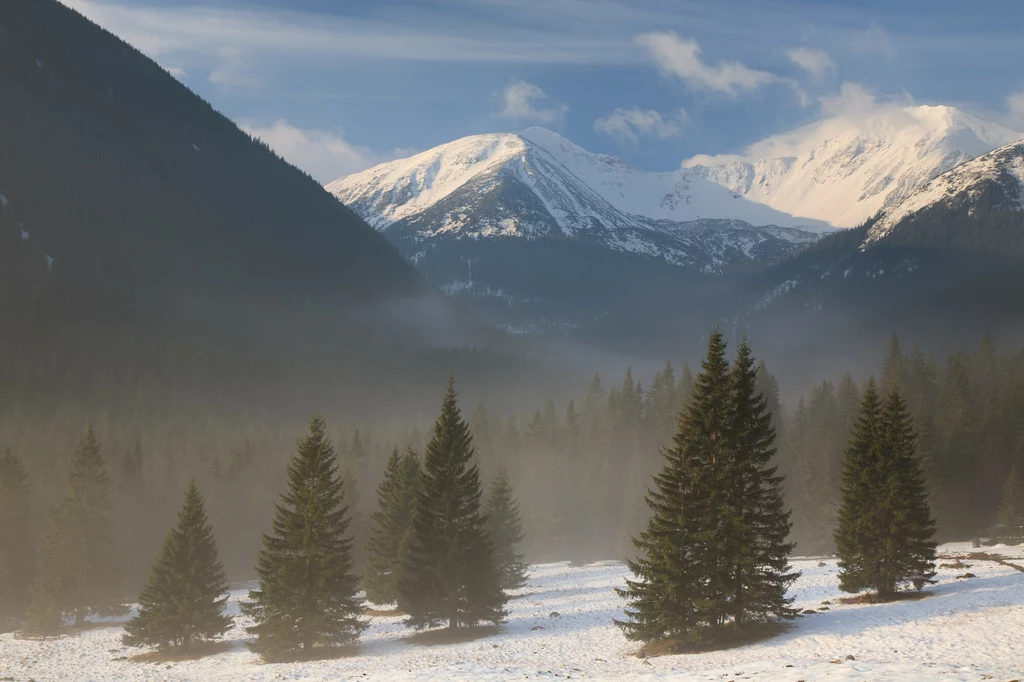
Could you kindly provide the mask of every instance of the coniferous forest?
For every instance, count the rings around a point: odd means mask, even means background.
[[[221,612],[227,581],[261,579],[242,609],[252,620],[253,649],[270,660],[313,655],[358,639],[367,603],[398,609],[414,628],[502,623],[509,592],[529,583],[529,562],[627,559],[635,577],[624,586],[626,636],[644,641],[667,638],[684,647],[743,636],[794,617],[785,592],[795,578],[788,557],[839,555],[842,588],[888,595],[931,583],[937,540],[982,538],[1019,542],[1024,524],[1024,492],[1019,476],[1024,436],[1024,354],[1001,354],[990,336],[940,362],[916,347],[907,352],[895,335],[880,353],[877,373],[824,379],[793,399],[743,338],[731,345],[715,330],[699,364],[667,362],[644,383],[630,368],[617,378],[594,375],[575,399],[540,399],[534,408],[499,413],[482,400],[465,403],[451,379],[434,423],[354,423],[314,416],[305,433],[271,428],[271,423],[196,425],[190,433],[172,414],[161,420],[98,415],[71,441],[64,418],[41,423],[8,413],[0,430],[9,445],[0,461],[0,564],[4,577],[0,598],[4,627],[52,631],[94,615],[117,615],[138,598],[141,610],[126,628],[126,643],[180,648],[217,638],[227,625]],[[665,591],[686,599],[687,608],[664,611]],[[63,437],[70,441],[66,455],[48,450]]]

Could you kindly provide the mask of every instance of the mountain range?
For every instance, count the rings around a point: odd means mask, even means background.
[[[738,318],[736,311],[750,308],[743,296],[769,296],[778,283],[761,292],[756,283],[820,241],[831,243],[823,234],[872,222],[876,226],[864,245],[877,243],[908,207],[929,204],[946,189],[934,184],[972,159],[1024,137],[1019,133],[948,106],[889,107],[860,122],[837,117],[752,145],[741,155],[691,158],[674,171],[659,173],[640,170],[614,157],[590,153],[548,129],[530,128],[521,133],[471,136],[339,179],[325,187],[383,234],[434,283],[491,321],[512,332],[608,337],[616,323],[638,335],[654,315],[666,310],[703,322]]]

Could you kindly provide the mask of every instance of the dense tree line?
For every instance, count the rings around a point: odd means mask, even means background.
[[[975,351],[957,351],[941,363],[915,346],[908,354],[893,335],[878,373],[877,390],[882,397],[898,388],[916,432],[916,450],[921,461],[926,490],[938,526],[938,539],[961,539],[1003,533],[993,528],[1002,496],[1006,527],[1020,526],[1021,506],[1014,500],[1019,489],[1011,473],[1020,469],[1024,456],[1024,352],[1008,356],[998,354],[992,337],[985,336]],[[836,385],[827,379],[798,402],[789,423],[781,449],[782,467],[788,476],[787,493],[795,512],[794,535],[803,553],[833,552],[844,452],[854,433],[858,412],[866,387],[846,374]]]
[[[62,537],[83,537],[114,567],[96,574],[115,579],[120,602],[137,594],[180,505],[180,491],[194,475],[206,498],[206,511],[217,534],[219,557],[230,580],[250,579],[262,532],[271,524],[275,498],[286,485],[286,456],[299,433],[272,422],[198,419],[188,428],[177,418],[136,410],[126,419],[99,413],[89,437],[69,433],[68,424],[93,422],[86,408],[65,408],[46,421],[9,411],[0,421],[0,446],[11,449],[0,461],[0,574],[8,577],[0,590],[0,607],[9,626],[27,615],[40,580],[63,585],[60,566],[68,561]],[[534,410],[499,412],[476,400],[466,422],[473,446],[470,460],[484,483],[493,481],[502,469],[521,506],[522,542],[508,566],[525,561],[619,558],[630,555],[629,537],[638,535],[649,519],[643,493],[663,465],[658,453],[677,431],[679,414],[692,406],[695,378],[687,365],[666,364],[642,384],[631,370],[614,382],[595,375],[576,400],[542,400]],[[974,352],[958,351],[941,363],[916,348],[908,353],[894,337],[879,364],[877,384],[882,397],[898,386],[914,428],[916,448],[939,540],[989,535],[1011,541],[1024,535],[1024,491],[1019,481],[1024,438],[1024,354],[1000,355],[987,336]],[[784,411],[778,382],[760,361],[754,380],[777,434],[778,458],[799,555],[834,552],[844,457],[860,410],[866,383],[848,373],[835,383],[826,379]],[[432,432],[422,422],[358,424],[328,415],[328,436],[334,445],[351,524],[354,573],[363,577],[375,603],[396,603],[392,564],[409,538],[381,537],[391,527],[407,528],[415,501],[414,486]],[[107,608],[104,598],[90,596],[58,612],[69,616]],[[89,505],[88,515],[66,513],[69,504]],[[396,448],[406,463],[400,476],[392,459]],[[98,594],[108,588],[83,584],[73,589]],[[405,501],[382,512],[382,498]],[[103,466],[86,463],[96,450]]]

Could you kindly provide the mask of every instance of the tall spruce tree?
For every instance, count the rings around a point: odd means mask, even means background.
[[[727,565],[730,570],[730,614],[733,624],[740,629],[748,624],[759,624],[796,617],[797,611],[789,606],[794,599],[786,597],[787,588],[800,575],[790,571],[788,559],[794,545],[786,541],[791,528],[790,512],[786,509],[782,489],[783,477],[777,475],[777,466],[773,465],[775,433],[766,398],[757,388],[759,371],[754,362],[749,344],[742,340],[731,368],[732,414],[728,433],[731,455],[728,477],[732,485],[728,505],[730,521],[726,526],[730,544],[727,553]]]
[[[512,485],[505,467],[499,465],[497,472],[488,490],[484,506],[487,531],[494,548],[495,560],[500,577],[501,589],[509,590],[518,589],[526,584],[527,568],[522,555],[516,552],[516,547],[525,537],[518,502],[514,499]]]
[[[877,466],[881,417],[881,403],[876,384],[872,377],[867,383],[863,392],[858,417],[852,428],[850,441],[844,456],[840,504],[835,540],[840,570],[840,588],[845,591],[856,592],[871,586],[873,578],[871,560],[879,552],[878,529],[873,523]]]
[[[406,624],[418,628],[433,627],[446,621],[450,630],[486,621],[496,623],[504,621],[507,598],[502,589],[491,542],[487,535],[481,507],[481,489],[477,467],[472,463],[473,453],[472,438],[458,407],[454,378],[450,378],[441,411],[426,448],[413,521],[413,532],[398,580],[399,606],[409,614]]]
[[[114,534],[110,518],[109,483],[99,445],[91,426],[79,441],[70,461],[67,490],[51,512],[41,546],[39,570],[31,591],[32,599],[29,622],[30,628],[40,631],[53,631],[60,627],[67,616],[74,616],[76,626],[82,626],[88,613],[106,615],[124,604],[117,591],[117,565]]]
[[[203,498],[193,478],[185,492],[185,500],[176,524],[169,532],[138,598],[139,611],[124,627],[123,643],[130,646],[153,646],[159,649],[188,649],[193,643],[217,639],[231,627],[232,618],[223,614],[226,603],[228,588],[224,571],[219,559],[212,528],[208,522]]]
[[[378,508],[371,516],[371,527],[367,542],[367,567],[364,583],[368,601],[378,604],[388,604],[396,602],[398,597],[396,583],[399,567],[412,530],[412,520],[419,477],[419,456],[410,448],[402,456],[396,447],[389,458],[382,481],[377,491]]]
[[[1005,481],[993,530],[993,538],[999,542],[1010,544],[1019,544],[1024,541],[1024,486],[1015,466],[1013,466]]]
[[[897,386],[891,391],[883,409],[880,434],[881,440],[878,479],[881,484],[877,492],[879,497],[875,510],[877,524],[882,531],[881,554],[874,587],[882,597],[892,596],[902,584],[913,583],[919,588],[933,575],[936,556],[936,543],[933,539],[936,529],[929,505],[923,470],[916,449],[916,436],[908,407]]]
[[[615,621],[629,640],[649,641],[668,638],[683,642],[699,642],[713,638],[728,617],[729,575],[725,560],[725,472],[730,453],[727,435],[732,416],[731,385],[723,335],[717,329],[710,334],[707,355],[694,382],[692,396],[681,417],[672,445],[663,450],[664,464],[644,498],[652,513],[646,527],[633,542],[643,555],[626,561],[635,579],[627,579],[625,589],[617,589],[618,595],[628,601],[625,621]]]
[[[932,575],[935,556],[935,526],[928,505],[923,472],[916,448],[912,419],[896,385],[882,407],[875,386],[870,382],[865,392],[860,416],[848,451],[845,464],[841,506],[836,540],[840,561],[840,588],[851,593],[871,587],[883,598],[891,598],[902,584],[911,582],[919,587]]]
[[[353,574],[352,541],[347,535],[350,521],[343,496],[343,482],[339,477],[337,459],[322,416],[314,415],[309,422],[309,433],[298,441],[296,453],[289,463],[287,489],[276,504],[272,535],[264,535],[256,566],[260,588],[249,592],[250,602],[243,603],[240,609],[256,623],[246,630],[256,638],[250,647],[268,660],[315,656],[318,651],[350,643],[369,625],[358,617],[362,614],[362,601],[356,597],[358,578]]]
[[[31,490],[27,473],[21,460],[8,449],[0,459],[0,572],[0,633],[11,629],[24,618],[28,604],[28,592],[34,573],[34,559],[33,532],[31,518]]]

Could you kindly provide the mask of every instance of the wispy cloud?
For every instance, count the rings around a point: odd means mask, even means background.
[[[861,82],[843,82],[838,93],[819,97],[822,116],[826,118],[840,118],[860,122],[883,113],[890,112],[915,104],[914,98],[906,91],[896,94],[877,94]]]
[[[852,47],[860,53],[881,55],[889,60],[895,59],[897,55],[894,43],[885,28],[879,24],[873,23],[863,30],[854,33],[852,37]]]
[[[1024,89],[1008,96],[1006,99],[1006,103],[1010,116],[1010,123],[1015,126],[1024,127]]]
[[[860,118],[870,114],[876,110],[876,96],[864,84],[853,82],[844,82],[841,86],[839,93],[832,95],[823,96],[819,98],[822,115],[827,117],[838,116]]]
[[[685,110],[680,109],[665,117],[655,110],[647,110],[634,108],[616,108],[610,115],[597,119],[594,123],[595,131],[608,135],[620,142],[636,146],[640,137],[652,137],[660,139],[676,138],[682,136],[683,126],[688,119]]]
[[[333,13],[275,9],[238,9],[200,4],[164,6],[139,5],[123,0],[61,0],[91,20],[122,37],[151,57],[185,53],[217,58],[226,47],[247,58],[276,52],[294,58],[362,57],[393,60],[460,61],[479,63],[620,63],[639,60],[628,34],[615,34],[611,27],[592,33],[575,30],[565,17],[554,15],[559,23],[527,29],[513,21],[495,21],[492,13],[473,14],[474,6],[467,5],[458,22],[449,21],[447,13],[409,6],[397,17],[393,14],[350,16]],[[541,12],[539,5],[530,11]]]
[[[792,63],[811,74],[816,79],[820,79],[836,70],[835,64],[828,54],[824,50],[802,47],[794,47],[785,52]]]
[[[521,80],[513,80],[498,95],[501,105],[498,116],[522,122],[535,122],[547,125],[551,125],[560,123],[569,109],[566,105],[555,102],[538,86]]]
[[[694,89],[717,92],[731,96],[752,92],[775,80],[775,76],[768,72],[752,69],[737,61],[723,61],[713,65],[706,63],[700,59],[701,49],[696,40],[680,38],[675,32],[655,32],[638,35],[636,41],[646,48],[662,73],[679,79]]]
[[[386,161],[411,155],[416,151],[411,149],[396,149],[386,154],[378,153],[365,146],[354,145],[344,139],[344,133],[312,129],[299,128],[282,119],[268,126],[261,127],[246,123],[241,124],[242,129],[265,142],[284,159],[308,173],[321,183],[326,183]]]

